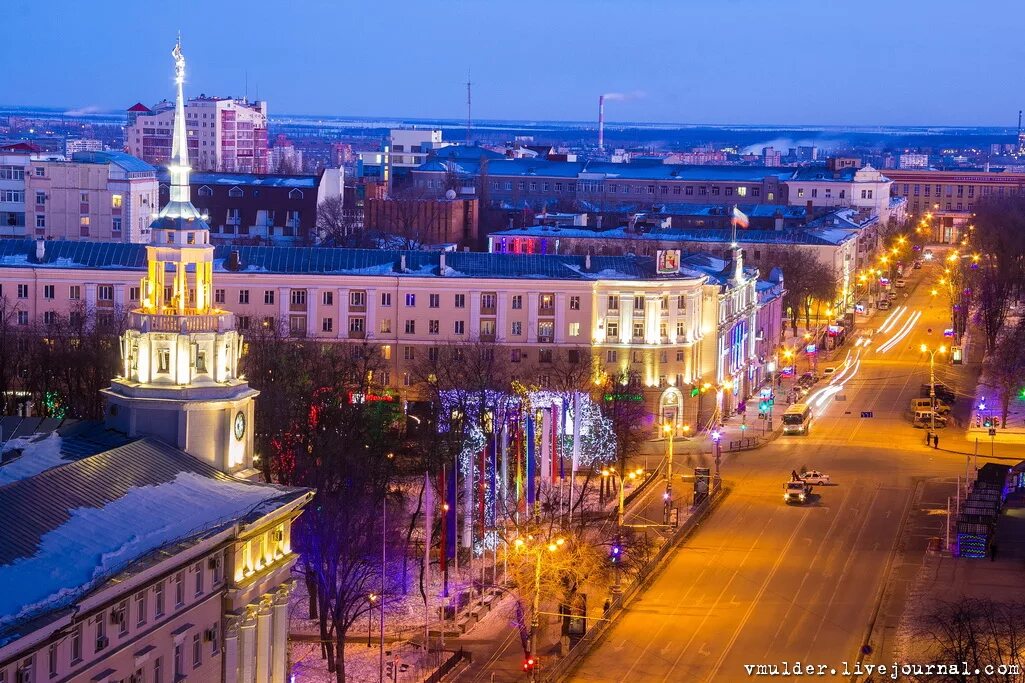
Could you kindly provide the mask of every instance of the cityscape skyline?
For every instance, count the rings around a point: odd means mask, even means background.
[[[5,100],[80,111],[119,111],[140,100],[147,105],[166,97],[159,75],[167,35],[180,28],[197,66],[189,84],[190,93],[268,99],[272,114],[465,119],[467,72],[473,84],[473,118],[483,120],[588,121],[596,117],[598,95],[607,94],[606,116],[609,122],[730,125],[1014,126],[1018,109],[1014,87],[992,89],[992,77],[1022,57],[1021,48],[992,34],[988,16],[945,13],[933,3],[929,17],[917,17],[916,5],[862,4],[856,17],[843,8],[791,1],[784,14],[747,0],[713,5],[678,6],[656,1],[621,7],[602,2],[589,13],[576,1],[522,9],[523,16],[549,17],[541,24],[559,27],[502,34],[507,19],[499,7],[456,2],[427,8],[403,2],[349,12],[325,2],[305,3],[306,12],[276,18],[270,43],[287,46],[288,59],[281,59],[276,48],[225,50],[223,41],[233,35],[259,35],[274,5],[259,0],[253,12],[238,17],[222,7],[203,7],[187,2],[173,6],[121,8],[115,13],[103,11],[104,3],[87,8],[66,4],[54,23],[53,8],[15,1],[9,17],[11,54],[34,54],[34,69],[12,71]],[[624,36],[620,28],[657,11],[661,21],[641,36]],[[763,62],[766,48],[776,49],[778,72],[730,77]],[[405,20],[386,32],[382,49],[357,36],[372,36],[390,20],[386,12],[402,14]],[[992,11],[1010,19],[1024,10],[1006,1]],[[810,26],[845,28],[802,33],[793,24],[798,16]],[[653,69],[650,54],[668,46],[664,65]],[[119,35],[125,50],[110,50],[104,34]],[[123,86],[95,88],[118,73]],[[675,33],[679,25],[705,27],[699,32]],[[956,46],[985,45],[970,56]],[[941,52],[927,48],[930,42],[955,47]],[[72,63],[58,63],[65,52],[79,56]],[[496,26],[496,32],[470,30],[475,26]],[[39,33],[31,27],[50,24],[54,29]],[[347,22],[351,28],[340,33],[331,29]],[[580,71],[581,54],[592,66]],[[908,33],[907,25],[921,25],[923,30]],[[805,96],[834,89],[829,96]],[[624,52],[622,44],[642,48]],[[345,47],[346,35],[358,37]],[[305,65],[297,78],[295,64]]]

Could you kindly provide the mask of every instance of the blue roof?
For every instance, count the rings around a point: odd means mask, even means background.
[[[446,159],[479,161],[481,158],[490,160],[506,158],[504,154],[489,149],[474,145],[474,146],[459,145],[457,144],[431,150],[430,154],[430,158],[435,159]]]
[[[579,228],[567,228],[555,226],[532,226],[492,232],[491,236],[545,237],[554,239],[569,238],[580,238],[643,241],[729,243],[731,239],[731,232],[724,228],[698,228],[640,231],[632,231],[622,228],[598,231]],[[821,230],[793,229],[777,231],[773,230],[741,229],[736,232],[736,241],[741,244],[763,244],[767,243],[818,246],[837,245],[853,237],[856,233],[850,230]]]
[[[654,208],[658,213],[686,216],[715,216],[730,217],[731,204],[655,203]],[[807,208],[803,206],[794,206],[771,204],[741,204],[737,206],[747,217],[774,218],[778,215],[787,219],[804,219],[807,214]]]
[[[239,252],[240,273],[258,273],[425,277],[440,277],[440,252],[304,247],[252,246],[220,245],[214,248],[214,268],[219,272],[228,272],[226,264],[233,251]],[[654,258],[633,256],[591,256],[591,269],[585,269],[585,257],[574,255],[523,255],[470,252],[444,253],[446,261],[445,277],[455,278],[544,279],[566,280],[637,279],[674,279],[688,275],[657,275]],[[146,265],[146,244],[104,242],[46,241],[43,262],[35,261],[35,240],[0,240],[0,267],[22,267],[129,270],[145,271]],[[399,266],[404,255],[406,263],[405,272]]]
[[[595,174],[595,179],[720,181],[727,182],[762,182],[765,178],[775,177],[781,181],[790,179],[794,174],[794,169],[773,167],[691,165],[652,163],[614,163],[603,161],[569,162],[543,159],[499,159],[488,162],[487,173],[491,176],[529,176],[564,178],[576,178],[581,174]],[[453,172],[475,176],[479,171],[480,164],[474,160],[461,160],[451,162]],[[441,160],[431,160],[415,170],[433,172],[446,172],[450,166]]]
[[[230,173],[200,172],[191,172],[190,177],[190,185],[254,186],[259,187],[276,187],[314,189],[318,187],[318,176],[303,176],[260,174]],[[169,175],[165,169],[161,169],[158,174],[160,181],[165,183],[170,181]]]
[[[103,164],[115,164],[127,172],[156,172],[157,168],[141,159],[122,151],[83,151],[72,154],[72,160],[77,162]]]

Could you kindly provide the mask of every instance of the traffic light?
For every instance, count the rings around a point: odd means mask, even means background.
[[[700,391],[699,387],[696,386],[691,389],[690,396],[692,397],[696,397],[699,395]],[[1025,393],[1025,390],[1023,390],[1023,393]]]
[[[528,654],[523,663],[522,667],[524,672],[529,673],[533,672],[536,664],[536,660]]]
[[[616,542],[611,546],[610,551],[609,558],[612,564],[618,564],[621,559],[622,549],[619,543]]]
[[[768,412],[769,408],[769,401],[764,400],[759,403],[759,412],[762,413]]]

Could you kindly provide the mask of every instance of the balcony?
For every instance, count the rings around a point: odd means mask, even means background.
[[[233,328],[233,315],[229,313],[221,313],[217,314],[205,313],[200,314],[186,309],[185,315],[171,314],[151,314],[136,310],[131,312],[129,319],[129,326],[133,328],[157,332],[185,333],[198,332],[221,331]]]
[[[348,335],[348,339],[366,339],[366,334],[365,330],[349,330]]]

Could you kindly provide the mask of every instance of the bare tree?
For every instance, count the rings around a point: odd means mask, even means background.
[[[789,314],[792,330],[796,335],[798,317],[803,313],[806,330],[811,328],[811,313],[813,304],[825,302],[831,305],[836,295],[836,279],[831,269],[817,258],[813,251],[796,247],[785,249],[773,249],[768,251],[760,261],[765,273],[777,266],[782,270],[786,288],[783,300],[783,307]]]
[[[989,385],[997,391],[1001,410],[1001,428],[1007,428],[1007,418],[1011,401],[1015,399],[1025,382],[1025,348],[1022,344],[1022,336],[1025,332],[1025,320],[1019,322],[1016,330],[1006,332],[1002,335],[993,352],[988,358],[986,375]]]
[[[316,240],[328,246],[338,246],[349,247],[362,246],[361,241],[362,237],[360,228],[353,213],[345,209],[342,195],[326,198],[318,204],[316,222]]]

